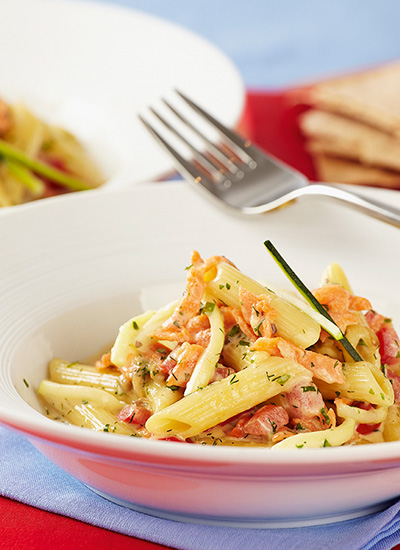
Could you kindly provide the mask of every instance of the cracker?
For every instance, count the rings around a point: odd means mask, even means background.
[[[319,180],[325,182],[364,185],[369,185],[396,189],[400,189],[400,172],[394,172],[364,165],[348,160],[322,154],[315,154],[313,158],[316,171]]]
[[[400,139],[370,126],[334,113],[311,109],[303,114],[298,121],[302,132],[310,141],[306,147],[313,153],[321,153],[351,159],[368,165],[375,166],[391,170],[400,170]]]
[[[319,108],[347,116],[373,126],[387,132],[400,136],[400,62],[388,64],[369,70],[316,84],[310,88],[308,94],[310,103]]]

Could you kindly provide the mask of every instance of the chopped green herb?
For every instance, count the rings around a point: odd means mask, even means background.
[[[136,321],[133,321],[132,324],[133,329],[137,331],[138,329],[139,331],[139,327]]]
[[[274,434],[276,433],[277,429],[277,423],[270,419],[269,420],[269,421],[271,425],[273,433]]]
[[[330,418],[325,410],[325,408],[321,408],[320,412],[324,419],[325,423],[330,424]]]
[[[288,374],[284,374],[282,375],[277,377],[272,380],[273,381],[275,381],[282,386],[290,379],[290,375]]]
[[[23,381],[26,387],[29,388],[29,384],[27,380],[24,378]]]
[[[330,447],[332,446],[327,439],[325,439],[323,445],[323,447]]]
[[[172,391],[178,391],[180,388],[180,386],[174,385],[166,385],[166,387]]]
[[[216,304],[212,302],[206,302],[204,306],[202,308],[202,313],[209,314],[211,314],[214,310]]]
[[[240,329],[238,325],[234,325],[231,329],[229,333],[228,334],[229,337],[231,338],[236,335],[240,332]]]
[[[316,392],[317,390],[318,389],[314,386],[310,385],[311,386],[301,386],[301,387],[303,391],[304,392],[308,392],[312,391]]]
[[[260,335],[260,328],[263,322],[263,321],[262,319],[254,329],[254,332],[259,335]]]

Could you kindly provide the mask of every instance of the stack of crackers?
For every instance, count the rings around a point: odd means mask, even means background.
[[[318,84],[308,89],[306,101],[312,107],[301,115],[299,122],[301,130],[306,138],[306,146],[313,158],[317,177],[320,181],[400,188],[400,63],[392,63],[375,69]]]

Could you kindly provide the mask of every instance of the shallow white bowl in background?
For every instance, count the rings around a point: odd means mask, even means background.
[[[356,293],[368,297],[376,310],[392,317],[400,328],[400,297],[398,292],[400,231],[335,204],[312,197],[274,213],[253,218],[236,217],[221,211],[182,182],[139,185],[117,190],[93,191],[56,198],[7,210],[0,218],[0,422],[23,433],[40,451],[66,471],[106,497],[147,513],[180,520],[253,526],[279,526],[311,524],[356,517],[378,509],[400,494],[400,442],[366,446],[301,450],[273,451],[263,448],[225,448],[143,440],[106,433],[97,433],[48,420],[40,411],[35,392],[51,357],[58,356],[73,361],[89,356],[114,339],[121,324],[141,309],[141,293],[169,301],[168,289],[183,284],[192,249],[197,249],[203,257],[224,253],[243,271],[273,284],[287,286],[287,282],[265,250],[262,242],[269,237],[310,288],[316,286],[321,272],[330,261],[338,261],[345,269]],[[400,195],[395,192],[371,190],[367,193],[400,206]]]
[[[21,102],[49,122],[63,126],[79,137],[101,167],[110,185],[118,185],[154,179],[171,170],[172,164],[137,119],[137,114],[144,111],[150,104],[158,105],[162,96],[168,96],[175,87],[180,89],[213,113],[229,126],[235,126],[242,113],[245,95],[243,82],[236,68],[227,56],[203,38],[177,25],[156,17],[131,9],[89,1],[69,0],[0,0],[2,26],[7,32],[0,33],[0,51],[7,52],[0,57],[0,96],[12,103]]]

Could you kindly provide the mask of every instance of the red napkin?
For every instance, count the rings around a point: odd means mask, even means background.
[[[308,108],[294,99],[293,90],[272,92],[252,91],[247,92],[247,102],[245,111],[240,125],[253,141],[263,149],[304,174],[309,180],[315,180],[315,174],[311,158],[304,148],[304,140],[298,128],[297,117]]]

